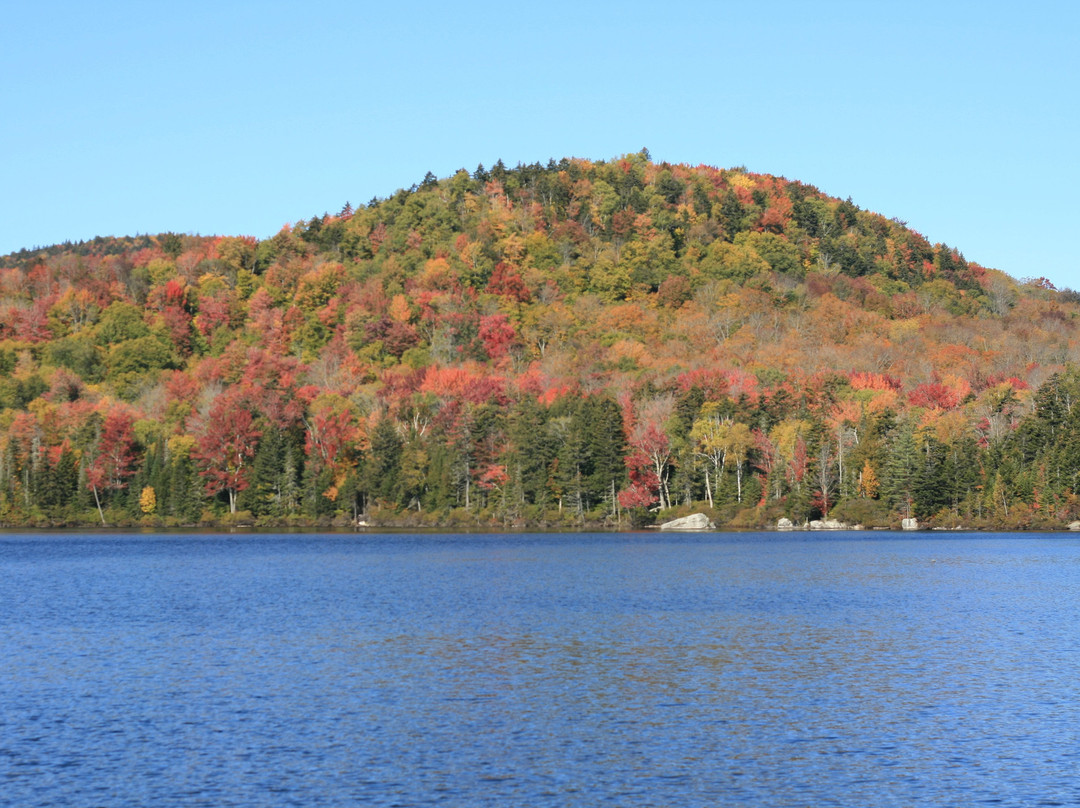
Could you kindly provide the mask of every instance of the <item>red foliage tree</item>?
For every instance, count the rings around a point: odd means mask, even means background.
[[[48,311],[54,301],[52,296],[35,300],[27,307],[10,309],[10,315],[14,324],[14,334],[16,338],[36,343],[51,339],[53,335],[48,325]]]
[[[211,407],[205,428],[197,440],[194,456],[201,467],[199,474],[207,480],[205,488],[207,494],[215,495],[224,490],[229,496],[230,513],[236,513],[236,495],[250,485],[247,478],[250,460],[254,457],[261,432],[256,428],[251,411],[243,406],[237,395],[223,394],[216,399]]]
[[[656,493],[659,499],[659,506],[662,511],[671,506],[667,487],[668,463],[672,452],[670,440],[662,426],[652,421],[647,421],[639,424],[632,434],[631,444],[637,452],[627,460],[633,482],[635,465],[640,465],[640,458],[644,458],[650,466],[650,480],[656,479]]]
[[[497,360],[507,355],[516,337],[514,329],[504,314],[499,313],[480,317],[479,336],[483,343],[488,356],[493,360]]]
[[[502,296],[523,304],[531,301],[531,295],[516,267],[500,261],[493,271],[487,285],[487,291],[492,294]]]
[[[383,316],[377,320],[365,325],[365,335],[369,342],[381,341],[387,354],[400,358],[405,351],[415,346],[419,341],[419,336],[415,328],[410,324],[397,321],[388,316]]]
[[[206,337],[210,336],[214,330],[222,326],[228,327],[231,323],[231,302],[226,293],[204,297],[199,304],[199,312],[195,319],[196,326],[201,334]]]
[[[947,410],[956,407],[959,403],[956,393],[948,386],[938,383],[924,383],[916,387],[908,396],[909,402],[914,406],[924,408],[933,408]]]
[[[502,491],[509,479],[505,465],[497,464],[489,464],[477,478],[477,484],[486,491]]]
[[[650,507],[657,501],[660,491],[660,481],[653,468],[652,459],[642,451],[638,451],[626,458],[630,481],[629,485],[618,493],[617,498],[620,506],[628,510],[643,509]]]
[[[107,414],[103,423],[95,457],[87,470],[87,487],[93,490],[97,507],[103,524],[105,524],[101,503],[100,492],[104,490],[119,490],[127,487],[127,479],[135,473],[136,454],[132,415],[127,411],[114,409]]]
[[[681,373],[676,380],[676,385],[681,392],[687,392],[698,387],[704,394],[707,400],[718,401],[730,392],[730,386],[728,380],[722,371],[712,368],[699,368]]]

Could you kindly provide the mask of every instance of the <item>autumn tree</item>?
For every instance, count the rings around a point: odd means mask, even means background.
[[[224,490],[227,494],[231,513],[236,513],[236,502],[237,494],[247,488],[251,461],[255,454],[261,432],[256,427],[252,413],[235,394],[222,394],[214,400],[200,434],[193,454],[200,468],[199,474],[205,479],[205,492],[213,496]]]
[[[697,455],[709,461],[714,473],[711,481],[707,465],[705,471],[705,491],[710,508],[714,505],[713,498],[715,486],[719,484],[719,479],[726,465],[727,453],[724,437],[727,428],[730,424],[730,417],[722,415],[718,402],[706,402],[702,409],[700,417],[694,421],[689,437]]]
[[[331,501],[336,501],[346,479],[356,465],[358,446],[361,435],[347,401],[338,396],[323,394],[316,399],[303,419],[305,430],[305,449],[308,475],[322,476],[321,496]]]
[[[101,499],[102,494],[109,491],[118,491],[127,487],[128,479],[135,474],[137,457],[132,414],[127,410],[114,408],[106,414],[95,450],[95,455],[86,472],[87,485],[94,493],[95,502],[102,524],[106,523],[102,508]]]
[[[652,472],[656,479],[658,503],[661,511],[670,507],[670,495],[668,484],[670,472],[669,463],[672,452],[671,441],[665,430],[664,426],[673,408],[673,399],[655,399],[643,405],[630,440],[631,446],[641,455],[648,459]]]
[[[156,509],[157,505],[157,501],[155,489],[151,486],[147,486],[142,489],[140,496],[140,508],[143,513],[147,515],[152,515]]]

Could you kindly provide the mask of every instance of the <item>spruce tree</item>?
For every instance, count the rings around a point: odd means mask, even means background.
[[[589,396],[582,401],[578,414],[578,427],[584,440],[584,453],[582,468],[586,495],[592,507],[608,496],[612,485],[619,491],[627,484],[627,477],[625,459],[628,449],[623,426],[622,411],[618,404],[608,396]]]
[[[521,501],[528,504],[545,505],[550,501],[550,493],[547,488],[550,466],[558,452],[558,447],[552,439],[548,419],[548,410],[540,405],[535,398],[527,396],[516,404],[509,418],[509,443],[512,448],[507,457],[507,471],[516,486]]]
[[[882,485],[882,489],[890,506],[906,518],[914,514],[915,491],[921,464],[919,451],[911,426],[901,425],[892,437],[887,453]]]
[[[945,447],[926,429],[918,437],[921,461],[913,485],[913,494],[916,512],[926,516],[932,515],[951,504],[952,492],[945,462]]]
[[[397,504],[397,497],[401,490],[399,478],[401,465],[402,441],[395,424],[390,418],[382,417],[371,434],[369,450],[364,463],[363,486],[370,501],[377,500],[392,504]]]
[[[267,515],[280,515],[280,478],[284,464],[285,446],[286,441],[284,433],[279,429],[266,428],[265,423],[261,425],[262,436],[252,461],[249,477],[249,486],[237,495],[237,509],[249,511],[256,517]]]

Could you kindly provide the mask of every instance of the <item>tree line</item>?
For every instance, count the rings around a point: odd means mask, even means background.
[[[369,519],[400,524],[641,525],[675,512],[706,509],[720,524],[739,527],[765,526],[784,516],[796,522],[832,517],[852,524],[891,525],[910,515],[940,526],[1001,527],[1059,527],[1080,516],[1076,490],[1080,464],[1080,372],[1071,367],[1028,396],[1003,382],[998,405],[976,433],[920,424],[888,408],[876,410],[871,395],[860,408],[838,405],[836,396],[794,398],[778,394],[758,400],[712,394],[698,385],[620,402],[605,393],[563,395],[547,403],[532,395],[417,399],[411,407],[362,420],[317,398],[303,404],[293,419],[278,399],[263,411],[255,404],[260,391],[239,387],[216,397],[201,425],[190,434],[165,435],[124,404],[91,415],[68,437],[52,445],[48,429],[27,412],[14,418],[0,463],[0,518],[6,524],[126,524],[185,525],[226,521],[269,524],[350,524]],[[1005,431],[994,440],[992,419],[1002,420]]]

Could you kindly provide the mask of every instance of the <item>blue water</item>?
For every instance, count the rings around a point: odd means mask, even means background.
[[[263,805],[747,806],[1080,805],[1080,540],[1072,536],[875,534],[601,535],[0,535],[0,804],[14,806],[254,806]]]

